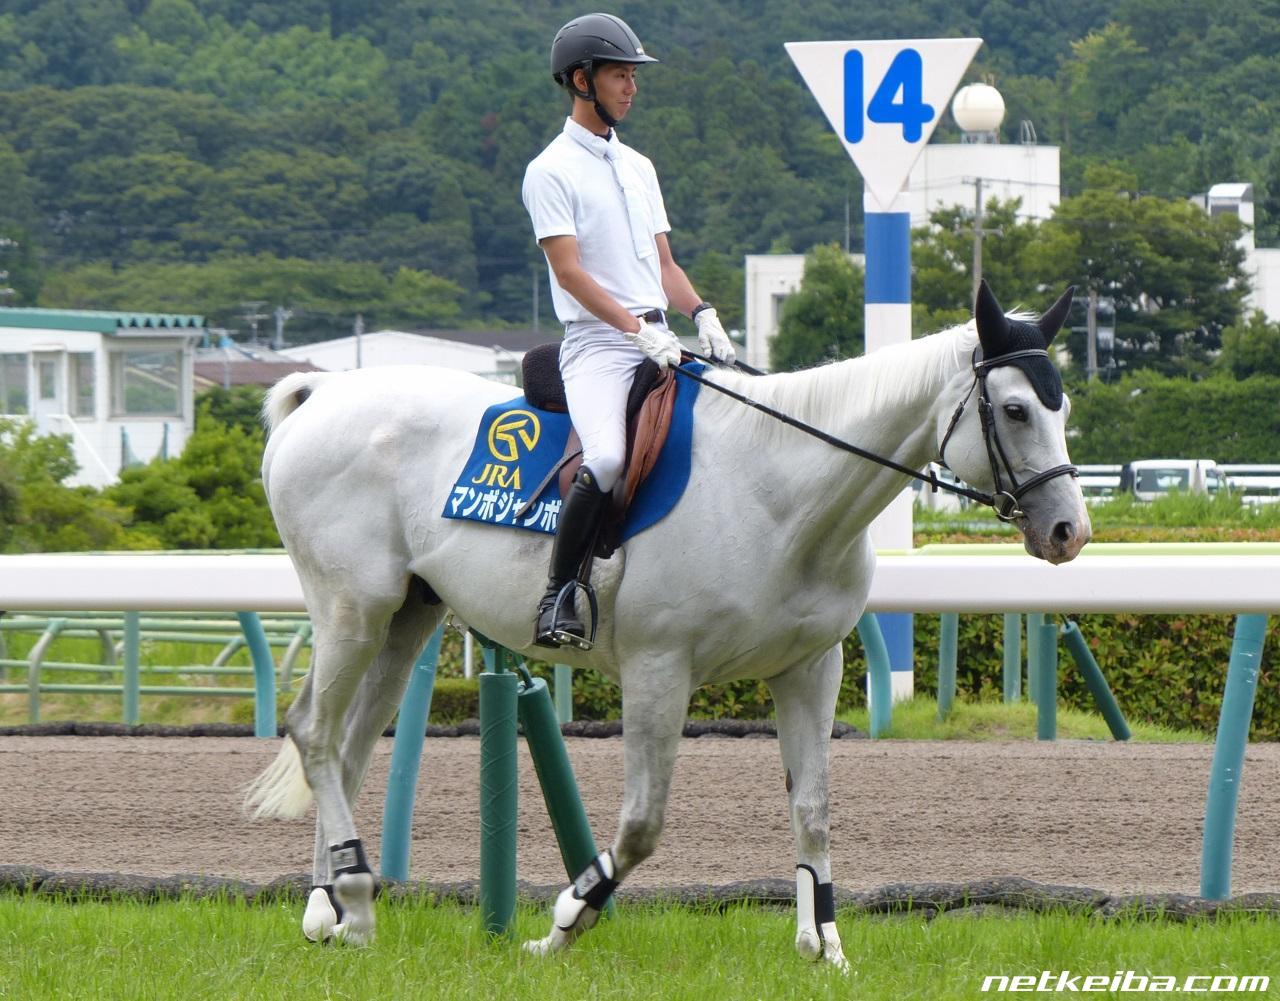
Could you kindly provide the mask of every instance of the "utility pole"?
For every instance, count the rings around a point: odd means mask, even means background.
[[[284,334],[284,324],[295,315],[293,310],[286,309],[282,306],[277,306],[274,311],[275,327],[275,334],[271,346],[273,350],[281,350],[285,347]]]
[[[356,369],[362,368],[362,336],[364,332],[364,322],[362,313],[357,313],[354,323],[353,330],[353,334],[355,339],[356,355]]]
[[[245,311],[243,317],[250,325],[252,332],[252,338],[251,343],[258,344],[258,323],[267,318],[268,314],[260,312],[261,307],[267,304],[263,301],[249,301],[241,304]]]
[[[1088,293],[1087,306],[1087,342],[1086,369],[1087,381],[1092,381],[1098,377],[1097,337],[1097,317],[1099,297],[1097,290],[1091,288]]]
[[[540,302],[539,295],[540,277],[538,264],[535,261],[532,271],[532,308],[533,320],[532,324],[534,333],[538,335],[540,328]]]
[[[983,276],[982,247],[984,235],[1002,235],[1003,231],[999,228],[983,229],[983,180],[980,176],[972,180],[975,186],[975,200],[973,230],[973,260],[972,269],[973,273],[972,300],[976,302],[978,292]]]

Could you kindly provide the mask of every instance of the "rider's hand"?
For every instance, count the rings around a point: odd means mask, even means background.
[[[622,333],[641,351],[656,362],[661,369],[680,365],[681,347],[677,338],[669,330],[647,323],[641,318],[639,331]]]
[[[703,353],[724,364],[731,365],[736,361],[736,352],[734,346],[722,327],[715,309],[711,307],[699,309],[694,321]]]

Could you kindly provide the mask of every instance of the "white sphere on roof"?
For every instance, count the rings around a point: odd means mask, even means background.
[[[1005,114],[1005,103],[999,92],[992,86],[982,83],[974,83],[961,88],[956,94],[951,105],[952,114],[958,126],[965,132],[993,132],[1000,126]]]

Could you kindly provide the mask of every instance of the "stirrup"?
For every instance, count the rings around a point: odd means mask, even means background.
[[[550,634],[551,640],[560,647],[569,646],[584,651],[589,651],[595,646],[598,618],[598,603],[594,589],[591,584],[575,578],[566,583],[560,590],[553,607],[552,628]],[[580,635],[557,627],[566,601],[572,610],[574,598],[579,588],[585,593],[590,611],[590,629],[588,635]]]

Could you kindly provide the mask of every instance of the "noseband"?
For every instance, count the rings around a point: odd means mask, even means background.
[[[994,492],[986,501],[1001,521],[1012,522],[1027,517],[1020,505],[1021,498],[1033,489],[1061,475],[1078,476],[1078,468],[1072,464],[1062,464],[1036,474],[1019,484],[999,438],[995,418],[995,410],[988,393],[987,378],[989,371],[1023,357],[1049,357],[1045,349],[1027,349],[1010,352],[989,360],[981,360],[981,347],[974,349],[972,364],[975,379],[953,414],[939,447],[938,463],[946,468],[945,449],[960,420],[966,406],[976,387],[978,409],[983,437],[993,476]]]

